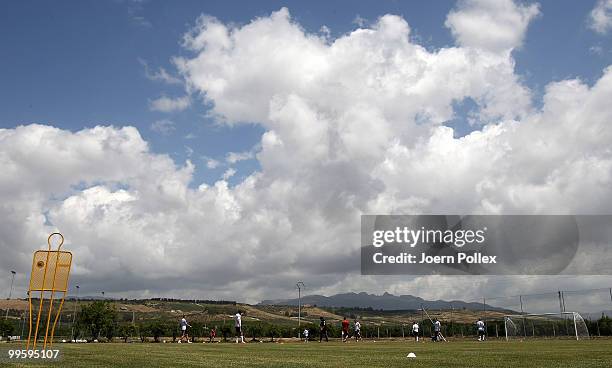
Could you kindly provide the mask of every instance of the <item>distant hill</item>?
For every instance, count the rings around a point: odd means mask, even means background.
[[[380,295],[376,295],[363,292],[359,293],[349,293],[337,294],[332,296],[314,295],[303,296],[300,302],[304,305],[315,305],[321,307],[371,308],[378,310],[418,310],[423,306],[427,309],[458,309],[479,310],[483,309],[483,303],[467,302],[456,300],[449,301],[439,300],[432,301],[410,295],[403,295],[397,296],[387,293]],[[298,305],[298,298],[292,299],[262,300],[258,305],[286,305],[293,306]],[[486,304],[486,310],[493,310],[499,311],[503,310]]]
[[[602,317],[602,315],[610,317],[612,317],[612,310],[602,310],[604,311],[594,312],[583,312],[579,314],[585,319],[597,320]]]

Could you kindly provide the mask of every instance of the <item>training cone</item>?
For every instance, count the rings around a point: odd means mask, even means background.
[[[416,358],[416,355],[415,354],[411,352],[411,354],[410,352],[407,356],[407,358]]]

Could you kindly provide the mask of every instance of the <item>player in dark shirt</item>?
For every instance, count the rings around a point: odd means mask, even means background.
[[[323,338],[324,336],[327,343],[328,341],[328,336],[326,322],[324,318],[322,317],[320,317],[320,337],[319,342],[321,342]]]

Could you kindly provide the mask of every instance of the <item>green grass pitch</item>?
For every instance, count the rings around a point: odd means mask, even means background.
[[[120,343],[98,344],[57,344],[63,355],[62,360],[51,364],[60,367],[143,367],[147,368],[162,367],[316,367],[437,367],[474,367],[489,368],[504,367],[521,368],[544,367],[612,367],[612,340],[569,341],[549,340],[537,340],[522,342],[489,341],[482,343],[475,341],[453,341],[448,343],[414,342],[367,341],[345,344],[338,342],[323,343],[313,342],[306,344],[297,342],[280,344],[264,343],[235,344],[231,343],[215,344],[166,344],[142,343],[126,344]],[[0,366],[13,367],[40,367],[40,364],[8,363],[5,356]],[[410,352],[416,353],[416,359],[410,359],[405,356]]]

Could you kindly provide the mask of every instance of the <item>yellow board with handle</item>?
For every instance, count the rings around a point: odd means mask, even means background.
[[[28,293],[29,307],[29,331],[26,349],[30,349],[30,343],[35,350],[38,338],[43,338],[43,349],[46,349],[48,341],[50,346],[52,345],[55,328],[60,315],[68,288],[70,271],[72,262],[72,253],[67,251],[62,251],[61,248],[64,242],[64,238],[62,234],[56,232],[49,235],[48,240],[48,250],[40,250],[35,252],[33,258],[31,275]],[[38,311],[36,321],[34,326],[33,319],[33,306],[32,299],[34,293],[39,293]],[[42,321],[44,325],[44,338],[42,334],[41,318],[44,314],[43,308],[46,294],[48,297],[48,305],[46,322]],[[56,250],[51,250],[51,239],[55,236],[60,236],[60,242]],[[54,312],[54,302],[59,301],[59,306]],[[55,311],[55,318],[52,317]]]

